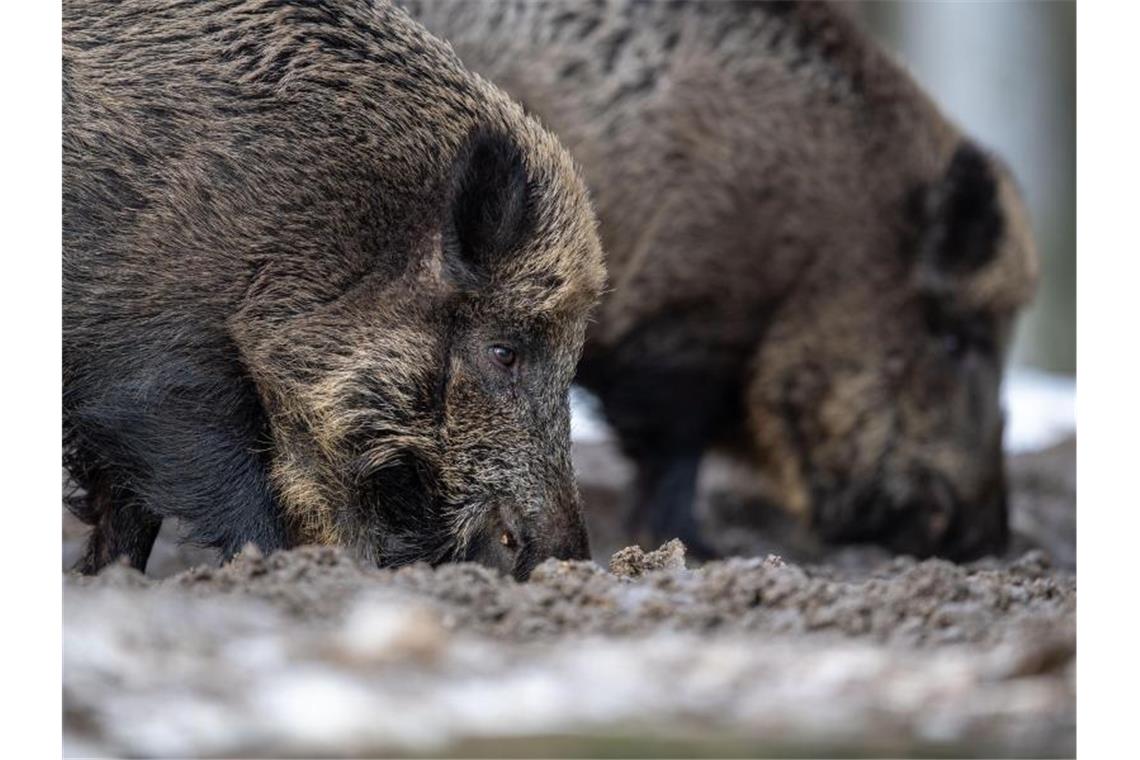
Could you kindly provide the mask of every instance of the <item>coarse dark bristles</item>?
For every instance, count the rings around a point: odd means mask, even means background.
[[[341,544],[380,564],[473,557],[523,576],[538,556],[585,557],[588,548],[569,462],[567,390],[580,352],[588,313],[603,288],[604,268],[590,203],[574,165],[556,140],[499,90],[465,70],[450,49],[389,4],[362,0],[213,0],[192,4],[137,0],[111,4],[71,0],[64,5],[64,459],[80,489],[68,500],[75,514],[96,527],[81,569],[91,573],[121,554],[143,568],[162,517],[180,517],[189,525],[189,539],[233,554],[250,540],[266,551],[305,542]],[[507,341],[525,358],[511,374],[488,360],[487,348]],[[508,528],[522,546],[509,551],[496,540]]]

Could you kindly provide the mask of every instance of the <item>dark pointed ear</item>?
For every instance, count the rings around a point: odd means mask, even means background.
[[[942,274],[955,275],[968,274],[989,262],[997,252],[1005,221],[998,196],[998,186],[993,163],[989,157],[972,143],[964,142],[956,150],[942,178],[922,191],[918,206],[921,264]]]
[[[453,167],[447,218],[450,222],[444,237],[447,269],[462,281],[486,279],[511,256],[528,234],[532,225],[531,188],[522,151],[513,140],[497,132],[478,130],[471,135],[457,155]]]

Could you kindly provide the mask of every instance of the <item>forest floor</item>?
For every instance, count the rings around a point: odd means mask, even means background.
[[[385,570],[360,566],[336,549],[308,547],[264,557],[252,550],[222,568],[207,552],[178,546],[165,527],[146,576],[118,565],[93,578],[64,575],[64,736],[67,755],[189,756],[434,755],[469,756],[787,756],[842,755],[1071,756],[1075,751],[1075,440],[1051,449],[1011,459],[1013,547],[1008,555],[964,565],[890,557],[871,547],[824,548],[782,517],[759,510],[738,470],[714,460],[702,473],[699,513],[707,536],[729,559],[689,567],[676,541],[650,553],[624,545],[618,529],[631,482],[629,469],[608,443],[576,443],[575,459],[598,563],[547,561],[523,584],[470,564]],[[64,566],[78,555],[84,527],[64,518]]]

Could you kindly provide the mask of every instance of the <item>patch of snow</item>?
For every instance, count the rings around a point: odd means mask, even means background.
[[[1013,454],[1043,449],[1055,444],[1076,432],[1076,381],[1074,377],[1049,373],[1027,368],[1017,368],[1008,373],[1003,389],[1003,405],[1006,411],[1005,448]]]
[[[571,416],[571,437],[574,442],[593,443],[614,440],[614,433],[605,420],[601,408],[600,401],[593,394],[579,386],[573,385],[570,394]]]

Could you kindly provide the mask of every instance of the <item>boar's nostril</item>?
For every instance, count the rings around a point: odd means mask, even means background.
[[[946,534],[950,526],[950,515],[946,511],[935,509],[930,516],[929,521],[929,534],[933,540],[938,541]]]
[[[500,537],[500,543],[505,547],[512,550],[517,549],[518,547],[514,534],[509,531],[503,531]]]

